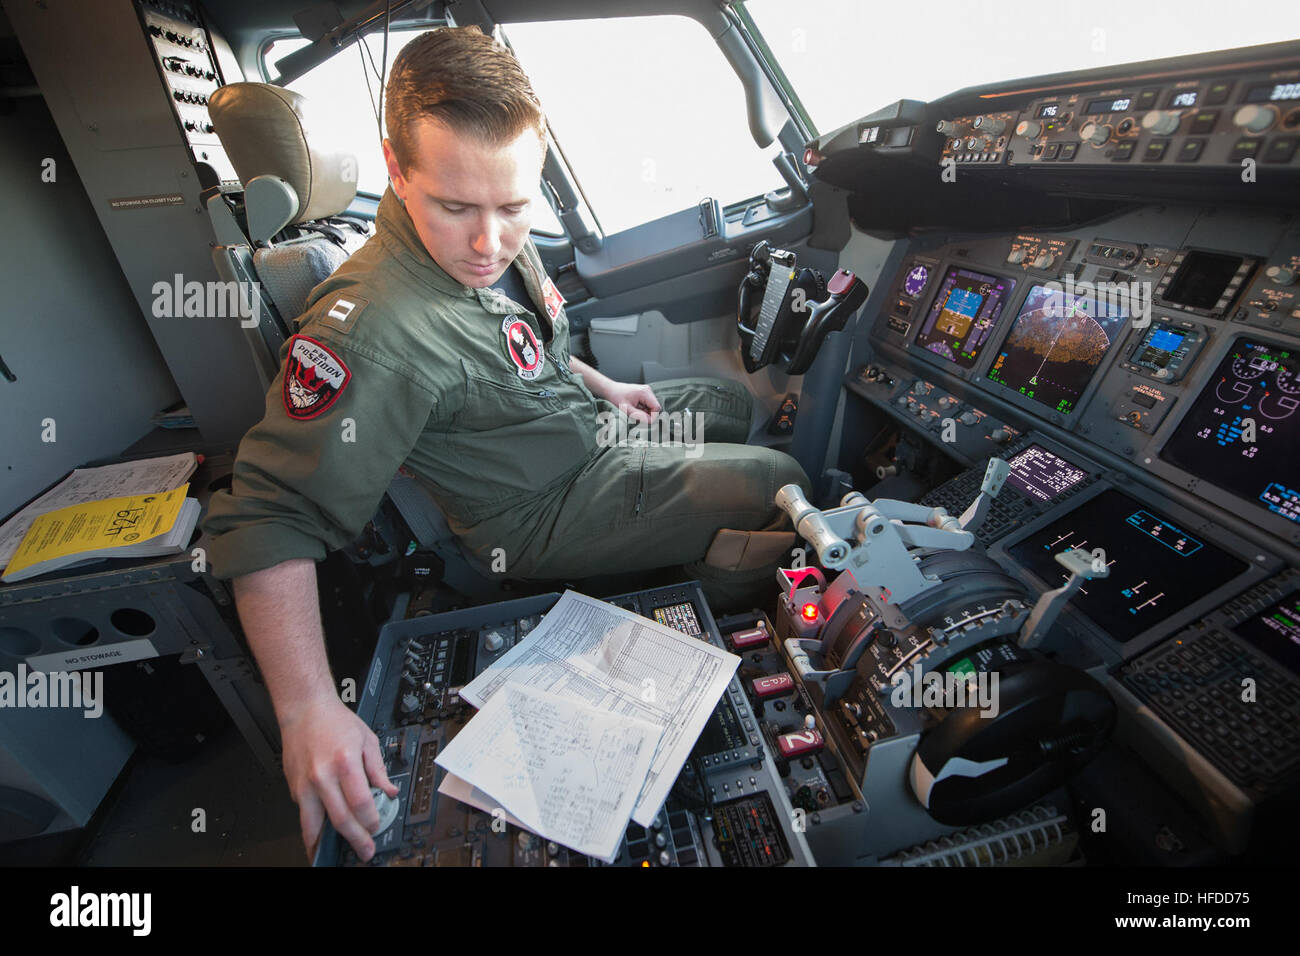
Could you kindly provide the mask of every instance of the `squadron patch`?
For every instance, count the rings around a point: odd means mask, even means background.
[[[352,375],[344,362],[326,346],[306,336],[298,335],[293,337],[284,376],[283,397],[286,413],[292,418],[304,421],[319,416],[332,406],[349,382]]]
[[[545,307],[550,318],[555,319],[566,301],[549,276],[543,282],[542,291]]]
[[[507,355],[516,368],[517,374],[525,380],[535,379],[542,372],[545,356],[530,325],[519,316],[512,314],[505,317],[501,327],[505,342]]]

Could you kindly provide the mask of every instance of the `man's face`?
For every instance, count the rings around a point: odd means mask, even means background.
[[[429,118],[416,122],[412,139],[416,150],[410,167],[403,173],[387,138],[382,145],[394,191],[402,200],[427,251],[444,271],[466,286],[484,288],[496,282],[523,248],[531,225],[531,200],[539,180],[543,156],[541,141],[535,130],[526,129],[512,142],[499,147],[485,144],[473,137],[460,135]]]

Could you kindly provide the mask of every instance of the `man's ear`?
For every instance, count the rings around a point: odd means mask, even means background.
[[[407,182],[402,172],[391,142],[387,137],[382,140],[382,147],[386,168],[395,193],[404,203],[406,200]]]

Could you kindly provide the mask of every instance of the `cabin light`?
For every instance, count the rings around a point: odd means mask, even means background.
[[[802,607],[801,614],[804,620],[810,623],[816,621],[818,616],[818,606],[814,603],[807,603]]]

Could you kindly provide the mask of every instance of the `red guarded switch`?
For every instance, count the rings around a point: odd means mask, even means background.
[[[803,731],[787,733],[776,738],[776,742],[782,756],[789,759],[820,751],[824,746],[824,739],[817,729],[807,729]]]
[[[791,692],[794,688],[794,682],[789,674],[778,674],[754,679],[752,685],[754,694],[760,698],[766,698]]]
[[[729,637],[734,648],[741,650],[766,644],[769,638],[767,631],[763,628],[753,628],[732,633]]]

